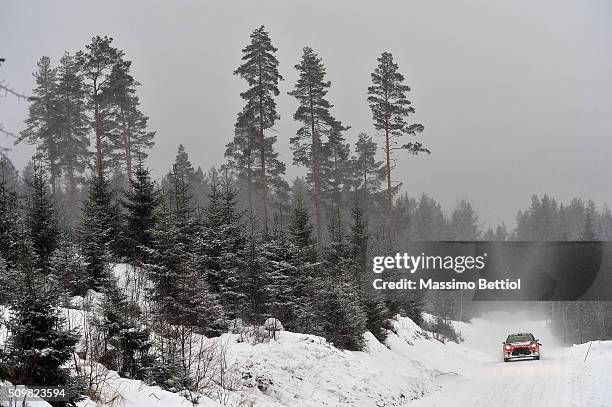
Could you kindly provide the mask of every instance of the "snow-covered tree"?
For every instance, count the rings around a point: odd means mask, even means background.
[[[232,177],[225,171],[221,177],[214,168],[210,177],[210,188],[209,203],[205,211],[204,226],[199,243],[202,260],[201,270],[209,285],[211,291],[218,296],[229,320],[244,317],[245,299],[245,283],[244,279],[246,266],[245,260],[246,246],[242,222],[242,214],[236,210],[237,191]]]
[[[110,259],[112,245],[118,237],[118,217],[116,208],[113,204],[109,182],[103,173],[95,172],[91,183],[80,226],[79,235],[83,254],[85,259],[88,278],[87,287],[100,291],[104,286],[108,276],[108,263]]]
[[[15,276],[17,280],[15,297],[11,304],[12,312],[8,325],[9,335],[6,349],[0,353],[0,363],[10,366],[13,372],[11,379],[15,385],[64,386],[69,388],[69,399],[73,402],[78,401],[80,394],[75,380],[71,378],[69,370],[65,365],[72,357],[79,336],[74,332],[65,330],[59,308],[59,292],[57,282],[50,276],[45,276],[36,266],[38,262],[30,241],[26,238],[19,242],[17,247],[19,262]]]
[[[147,249],[151,249],[153,242],[153,237],[152,235],[156,220],[155,215],[155,211],[159,204],[160,200],[159,194],[154,183],[151,179],[149,170],[143,166],[142,161],[139,160],[135,169],[134,178],[130,180],[131,186],[130,190],[125,192],[125,198],[120,202],[125,210],[125,218],[124,229],[122,236],[127,246],[126,253],[131,260],[137,262],[146,262],[146,257]]]
[[[59,242],[59,231],[52,196],[47,188],[48,182],[41,167],[35,164],[33,173],[29,185],[29,193],[27,197],[26,223],[36,256],[40,263],[38,266],[44,271],[48,271],[50,259],[57,247]]]

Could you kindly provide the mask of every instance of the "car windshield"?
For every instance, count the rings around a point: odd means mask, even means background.
[[[519,342],[523,342],[534,341],[535,339],[533,335],[531,334],[519,334],[515,335],[509,335],[506,342],[509,343]]]

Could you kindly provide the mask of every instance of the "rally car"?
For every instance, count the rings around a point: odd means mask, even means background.
[[[504,362],[507,362],[512,359],[527,358],[532,358],[539,361],[541,354],[540,347],[543,345],[530,333],[517,333],[508,335],[506,341],[502,342],[502,351]]]

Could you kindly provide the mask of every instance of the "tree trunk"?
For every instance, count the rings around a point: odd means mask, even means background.
[[[92,90],[94,106],[94,122],[96,141],[96,167],[98,175],[101,179],[103,175],[102,158],[102,130],[98,99],[98,95],[97,78],[94,78],[93,83],[93,88]]]
[[[266,169],[265,143],[264,128],[264,122],[263,113],[264,115],[263,96],[261,93],[262,86],[261,81],[262,72],[261,61],[259,67],[259,90],[260,88],[259,100],[260,144],[260,164],[261,168],[260,181],[262,185],[263,222],[264,233],[267,237],[268,231],[268,205]]]
[[[121,107],[122,125],[123,129],[124,149],[126,163],[126,167],[128,179],[128,188],[131,189],[131,182],[133,178],[132,169],[131,143],[131,139],[129,130],[129,126],[126,122],[124,109],[122,105]]]
[[[388,210],[388,223],[389,245],[390,249],[393,245],[394,237],[394,230],[393,207],[393,196],[391,176],[391,170],[390,147],[390,136],[388,126],[385,130],[386,156],[387,168],[386,167],[387,183],[387,188]]]
[[[318,148],[320,141],[319,137],[316,132],[316,128],[312,98],[310,98],[310,107],[311,129],[312,146],[311,150],[312,158],[312,164],[314,183],[314,195],[315,217],[315,222],[317,238],[317,243],[322,244],[321,214],[320,207],[320,194],[321,190],[319,152]]]

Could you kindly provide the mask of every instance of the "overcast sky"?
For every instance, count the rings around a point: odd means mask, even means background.
[[[575,196],[594,199],[598,205],[612,201],[612,1],[542,1],[298,1],[16,1],[0,0],[0,56],[7,60],[0,70],[0,80],[25,93],[34,86],[31,74],[39,57],[46,55],[57,61],[65,50],[78,51],[96,34],[112,36],[133,63],[133,74],[142,84],[139,92],[143,109],[158,137],[149,161],[157,177],[169,169],[179,142],[186,146],[193,163],[206,169],[223,161],[224,145],[232,138],[235,116],[243,104],[239,94],[246,84],[231,74],[240,62],[241,50],[248,42],[251,30],[265,24],[277,49],[281,73],[285,78],[278,101],[281,120],[276,127],[282,160],[291,163],[289,140],[299,126],[291,118],[297,102],[287,95],[297,76],[293,67],[300,59],[304,45],[312,47],[324,60],[332,86],[327,98],[335,105],[333,115],[352,127],[347,136],[352,141],[361,130],[375,135],[365,93],[378,56],[384,51],[392,52],[411,89],[409,97],[417,111],[412,120],[426,125],[421,139],[432,151],[431,156],[400,156],[395,176],[411,195],[429,194],[450,210],[462,197],[470,200],[479,212],[482,226],[504,221],[513,225],[517,210],[529,205],[531,194],[546,192],[564,201]],[[27,105],[0,94],[0,121],[8,130],[21,131]],[[33,150],[26,146],[17,146],[9,154],[18,167],[24,166]],[[301,169],[288,166],[288,178],[303,174]],[[0,147],[11,143],[0,135]]]

